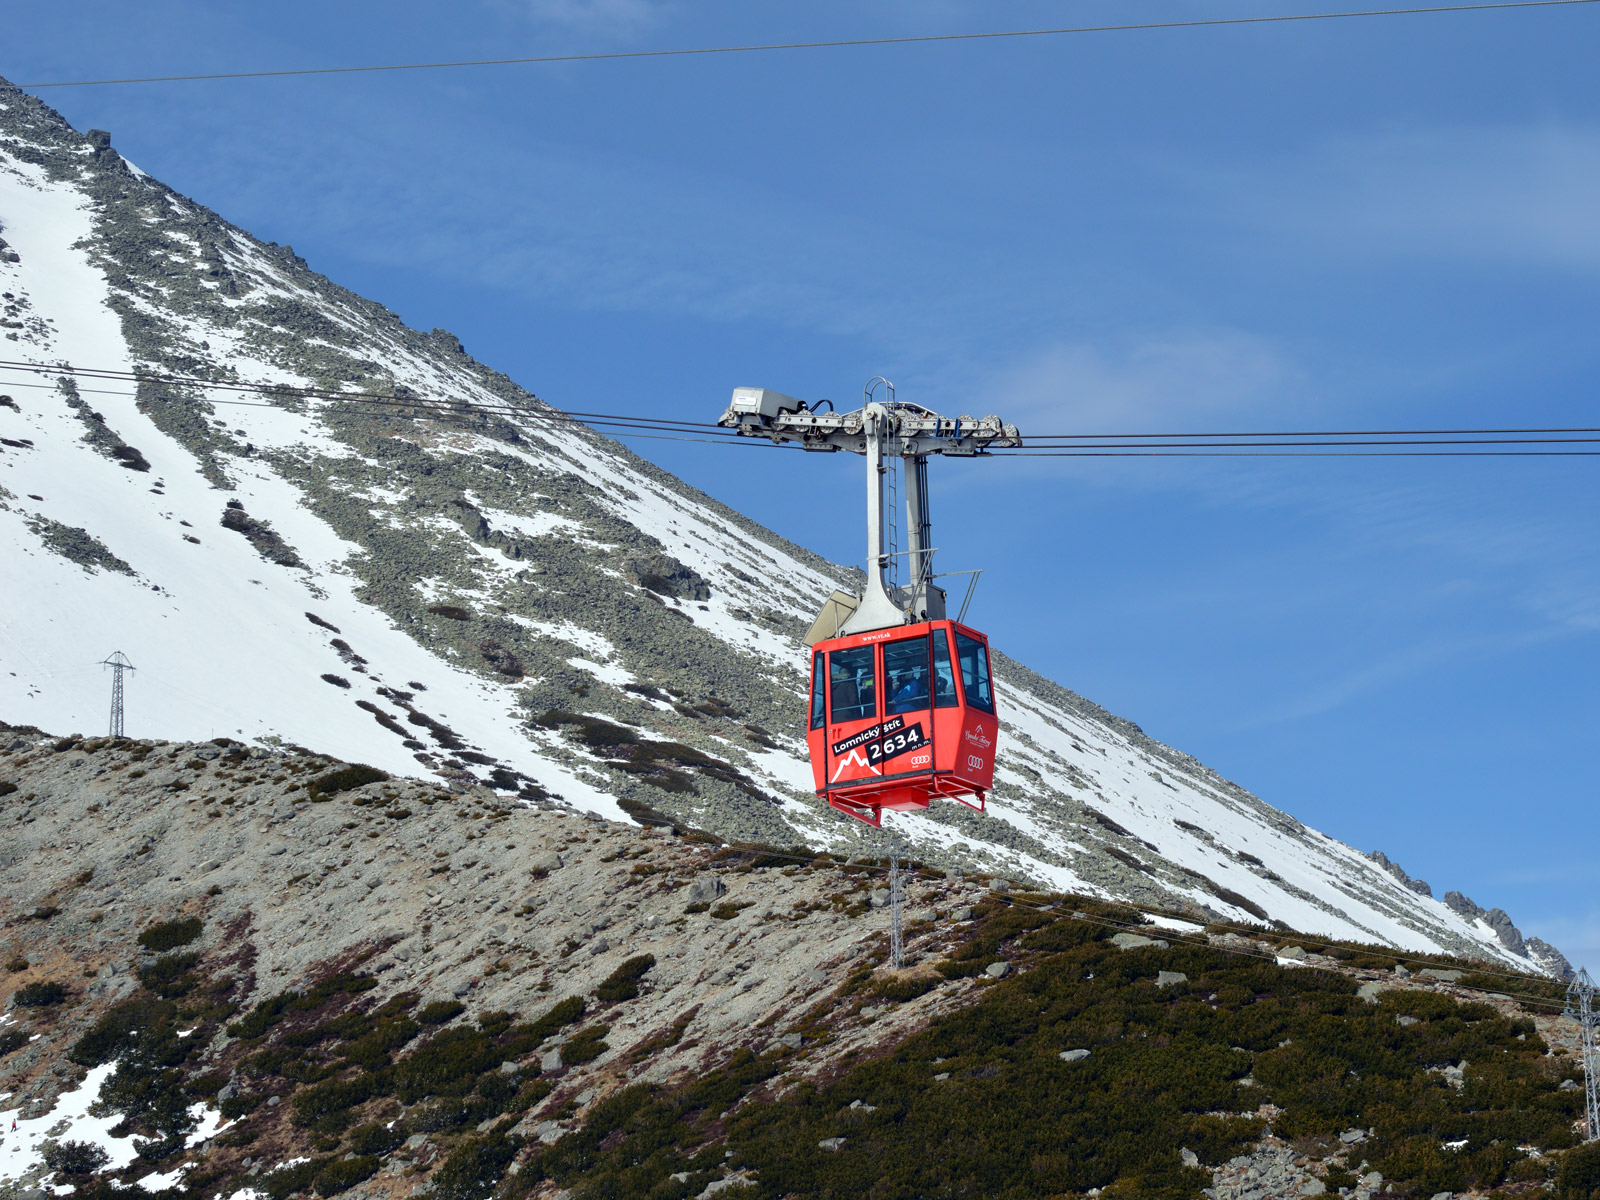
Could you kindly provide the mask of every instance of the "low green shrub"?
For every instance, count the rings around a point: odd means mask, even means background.
[[[1600,1200],[1600,1142],[1594,1142],[1568,1151],[1562,1155],[1556,1175],[1556,1191],[1561,1200]]]
[[[192,916],[156,924],[149,927],[140,933],[137,939],[139,945],[153,952],[160,954],[191,943],[200,937],[203,927],[202,919]]]
[[[42,1151],[43,1161],[51,1170],[65,1176],[85,1176],[93,1174],[104,1168],[110,1161],[110,1153],[94,1143],[68,1140],[46,1145]]]
[[[595,990],[596,998],[603,1002],[614,1003],[633,999],[638,996],[642,978],[655,964],[656,960],[650,953],[629,958],[616,968]]]
[[[599,1025],[581,1030],[573,1034],[560,1048],[562,1058],[565,1063],[572,1064],[587,1062],[599,1057],[610,1049],[609,1045],[602,1040],[609,1031],[609,1026]]]
[[[282,1166],[258,1176],[253,1182],[254,1188],[273,1200],[285,1200],[292,1194],[309,1190],[321,1170],[333,1160],[327,1157],[313,1157],[305,1161],[289,1166]]]
[[[917,998],[929,991],[940,981],[926,976],[890,976],[874,981],[871,991],[886,1000],[894,1002],[906,1002]]]
[[[388,781],[391,777],[388,773],[366,764],[357,763],[338,768],[310,782],[307,786],[308,796],[314,800],[319,797],[330,796],[371,783]]]
[[[379,1092],[380,1082],[372,1075],[359,1075],[349,1080],[331,1079],[300,1090],[291,1103],[291,1122],[300,1127],[316,1126],[329,1115],[343,1112],[370,1099]]]
[[[265,1097],[260,1094],[239,1093],[219,1102],[219,1110],[224,1117],[230,1120],[236,1120],[247,1115],[256,1109],[263,1101]]]
[[[190,973],[190,968],[197,964],[200,957],[196,952],[163,955],[149,966],[141,969],[138,973],[140,981],[145,987],[166,999],[178,999],[193,990],[200,982],[198,977]]]
[[[59,1004],[67,998],[66,988],[61,983],[54,981],[38,981],[22,986],[12,997],[13,1004],[20,1007],[44,1007]]]
[[[426,1025],[439,1025],[450,1021],[465,1011],[465,1005],[455,1000],[437,1000],[429,1003],[416,1013],[416,1020]]]
[[[435,1200],[486,1200],[498,1185],[517,1150],[517,1144],[507,1136],[492,1136],[468,1139],[453,1150],[433,1177]]]
[[[400,1146],[407,1135],[398,1125],[390,1127],[382,1123],[369,1123],[357,1127],[348,1134],[348,1144],[351,1150],[358,1155],[372,1155],[381,1156]]]
[[[342,1159],[329,1163],[318,1172],[313,1187],[318,1196],[331,1196],[349,1189],[376,1174],[380,1166],[380,1159],[373,1155],[358,1155],[353,1158]]]

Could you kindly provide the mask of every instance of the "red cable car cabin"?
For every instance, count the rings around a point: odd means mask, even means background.
[[[950,797],[983,811],[987,792],[992,786],[998,725],[985,635],[950,620],[940,620],[892,627],[823,641],[813,647],[808,745],[817,793],[839,810],[877,827],[883,811],[925,810],[937,797]]]

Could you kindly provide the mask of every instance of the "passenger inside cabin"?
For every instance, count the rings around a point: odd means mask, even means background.
[[[891,699],[889,713],[902,713],[927,708],[927,683],[923,676],[921,666],[913,667]]]

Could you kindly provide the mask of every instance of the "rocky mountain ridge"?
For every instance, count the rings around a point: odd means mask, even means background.
[[[775,1187],[794,1155],[763,1150],[751,1130],[828,1090],[861,1088],[805,1147],[814,1159],[849,1159],[903,1085],[847,1082],[932,1036],[950,1047],[926,1060],[927,1087],[981,1088],[1001,1070],[977,1060],[960,1023],[966,1014],[1008,1045],[1007,1023],[1040,1008],[1054,989],[1116,978],[1118,1012],[1134,999],[1177,1022],[1152,1051],[1220,1002],[1257,1014],[1267,1003],[1200,973],[1244,970],[1265,996],[1307,988],[1323,1021],[1344,1003],[1352,1031],[1370,1016],[1400,1036],[1488,1037],[1526,1052],[1516,1093],[1484,1092],[1528,1113],[1530,1148],[1569,1146],[1576,1025],[1561,1016],[1553,984],[1446,960],[1410,958],[1057,895],[1014,893],[1005,882],[907,865],[906,969],[888,970],[885,864],[743,846],[508,800],[490,788],[452,789],[299,752],[241,744],[59,738],[11,727],[0,731],[0,937],[8,995],[0,1027],[0,1084],[16,1127],[0,1130],[0,1186],[23,1192],[50,1181],[99,1198],[131,1183],[174,1200],[350,1195],[351,1200],[485,1200],[486,1196],[643,1195],[604,1183],[605,1135],[650,1095],[675,1108],[671,1150],[652,1151],[653,1193],[669,1199]],[[1137,1152],[1221,1200],[1344,1193],[1356,1200],[1414,1195],[1429,1166],[1396,1191],[1370,1163],[1408,1163],[1377,1116],[1329,1143],[1297,1134],[1289,1113],[1266,1098],[1239,1109],[1253,1087],[1287,1088],[1282,1039],[1271,1024],[1249,1036],[1255,1059],[1218,1060],[1228,1046],[1170,1048],[1175,1059],[1228,1080],[1228,1112],[1184,1119],[1187,1146]],[[1044,1023],[1053,1086],[1081,1094],[1064,1072],[1140,1050],[1150,1032],[1095,1017]],[[1418,1049],[1438,1102],[1453,1105],[1470,1067],[1452,1041]],[[1520,1176],[1536,1191],[1550,1164],[1533,1155]],[[1086,1181],[1128,1170],[1086,1163]],[[1135,1056],[1128,1068],[1150,1081],[1156,1068]]]
[[[0,711],[8,720],[66,732],[100,727],[107,693],[99,657],[121,648],[139,669],[129,680],[130,731],[197,740],[220,734],[263,748],[305,747],[395,773],[421,770],[449,787],[737,840],[879,854],[890,837],[837,816],[812,794],[803,741],[804,629],[824,597],[857,576],[773,534],[559,412],[468,355],[453,334],[410,330],[396,315],[313,272],[291,248],[261,242],[123,160],[102,130],[81,135],[38,100],[0,82],[0,292],[6,308],[0,383],[0,542],[9,567],[0,636]],[[1486,956],[1517,967],[1562,972],[1559,953],[1478,912],[1436,901],[1392,868],[1312,829],[1083,698],[996,654],[1005,735],[988,813],[951,804],[892,818],[893,829],[924,862],[1061,889],[1431,952]]]

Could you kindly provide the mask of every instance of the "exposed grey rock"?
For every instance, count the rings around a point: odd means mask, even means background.
[[[1462,978],[1464,973],[1459,970],[1440,968],[1424,968],[1418,973],[1422,976],[1445,982],[1456,983]]]
[[[1109,939],[1110,944],[1124,950],[1128,950],[1145,947],[1168,948],[1169,943],[1164,940],[1127,932],[1123,932],[1115,935]]]
[[[696,879],[689,887],[686,894],[688,903],[710,903],[726,893],[726,887],[721,878],[713,874]]]
[[[785,1034],[777,1038],[777,1042],[790,1049],[799,1050],[804,1042],[803,1035],[797,1032]]]
[[[1537,936],[1524,939],[1524,947],[1530,958],[1536,965],[1560,980],[1570,980],[1575,977],[1576,972],[1566,957],[1555,947]]]
[[[1076,1062],[1084,1060],[1091,1056],[1091,1050],[1084,1048],[1068,1050],[1059,1052],[1059,1057],[1065,1062]]]
[[[1366,856],[1375,862],[1405,887],[1418,894],[1432,897],[1431,886],[1425,881],[1413,878],[1381,851],[1372,851]]]
[[[1198,1155],[1186,1147],[1180,1148],[1180,1159],[1185,1167],[1197,1167],[1201,1164]]]
[[[551,1049],[543,1054],[540,1059],[540,1068],[542,1072],[548,1073],[562,1070],[564,1065],[562,1057],[559,1049]]]
[[[1470,921],[1484,915],[1484,910],[1464,894],[1457,891],[1447,891],[1443,898],[1443,903],[1455,913]]]
[[[1371,981],[1360,986],[1356,993],[1358,997],[1370,1003],[1377,1003],[1378,996],[1386,988],[1380,981]]]
[[[953,910],[951,916],[951,920],[957,922],[963,922],[970,921],[973,916],[973,910],[967,906],[960,906]]]
[[[819,1148],[830,1152],[837,1151],[843,1147],[847,1140],[844,1136],[836,1136],[820,1140],[818,1144]]]
[[[502,1062],[499,1067],[499,1073],[503,1075],[514,1075],[521,1071],[521,1066],[516,1062],[507,1060]]]
[[[563,864],[562,856],[558,852],[550,851],[533,855],[529,860],[529,867],[534,870],[551,871],[561,868]]]
[[[888,888],[875,888],[869,894],[869,903],[871,907],[878,908],[886,907],[890,900],[890,892]]]
[[[1158,972],[1156,983],[1158,987],[1163,988],[1188,982],[1188,976],[1182,972],[1167,971],[1163,970]]]
[[[1483,919],[1494,931],[1501,944],[1515,954],[1523,954],[1525,949],[1523,937],[1504,910],[1499,908],[1493,908],[1486,913]]]
[[[990,977],[996,979],[1002,978],[1009,973],[1011,968],[1009,963],[1002,961],[998,961],[988,965],[985,969],[985,974]]]
[[[65,525],[41,514],[33,514],[25,518],[26,525],[38,538],[45,548],[79,565],[87,571],[103,570],[132,576],[136,574],[135,569],[84,528]]]
[[[1304,961],[1306,958],[1306,951],[1301,947],[1297,945],[1293,945],[1281,949],[1277,951],[1277,957],[1297,961]]]

